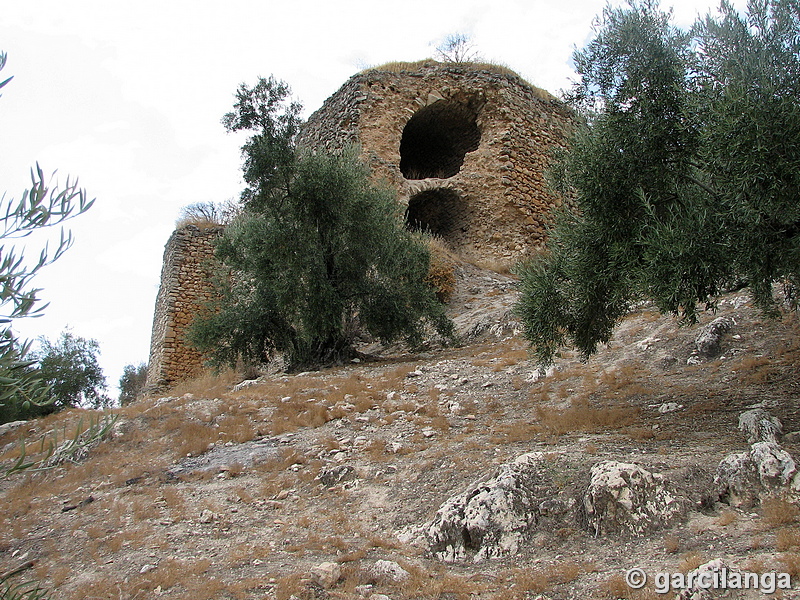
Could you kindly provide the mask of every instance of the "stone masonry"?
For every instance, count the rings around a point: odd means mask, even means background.
[[[547,217],[560,201],[548,189],[544,176],[552,152],[565,147],[566,138],[575,121],[571,112],[547,92],[534,88],[509,70],[489,65],[460,65],[426,62],[368,70],[352,77],[305,123],[298,142],[303,149],[337,151],[355,144],[376,178],[397,190],[399,202],[405,207],[406,227],[432,232],[468,261],[510,263],[543,244]],[[213,256],[213,243],[222,229],[202,229],[190,226],[175,231],[167,244],[153,327],[147,386],[150,390],[166,388],[203,371],[203,356],[186,345],[184,336],[195,314],[212,293],[208,269]]]
[[[185,342],[184,336],[194,317],[205,303],[213,297],[213,287],[210,278],[211,266],[214,259],[214,242],[221,233],[222,228],[209,228],[201,229],[192,224],[175,231],[166,243],[161,278],[161,283],[156,302],[146,388],[150,390],[163,389],[197,375],[202,371],[204,357]]]
[[[301,134],[300,145],[315,149],[337,150],[354,143],[378,180],[384,180],[398,191],[399,200],[406,208],[407,226],[432,231],[465,259],[514,261],[544,242],[546,218],[559,202],[545,183],[545,173],[552,151],[565,147],[567,134],[575,119],[565,105],[546,92],[533,87],[506,69],[428,61],[390,70],[373,69],[355,75],[310,117]]]

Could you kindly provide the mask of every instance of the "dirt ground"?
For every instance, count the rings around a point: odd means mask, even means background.
[[[701,325],[723,314],[736,321],[713,360],[698,357],[693,343],[700,327],[684,327],[644,305],[626,318],[609,344],[585,364],[567,351],[548,374],[538,372],[510,310],[516,296],[511,278],[464,265],[451,309],[467,341],[462,346],[408,354],[395,347],[358,364],[296,375],[274,374],[234,392],[235,374],[206,377],[113,411],[119,416],[110,436],[87,452],[44,472],[15,474],[0,482],[0,571],[29,565],[15,580],[37,580],[56,599],[201,599],[375,598],[507,599],[662,598],[651,582],[640,591],[629,588],[623,576],[636,566],[648,573],[685,572],[716,557],[732,567],[757,573],[788,572],[800,586],[800,510],[778,499],[744,511],[710,500],[711,489],[698,489],[698,503],[681,524],[643,537],[595,536],[577,522],[535,531],[521,553],[499,559],[445,563],[435,560],[409,533],[430,520],[444,501],[523,453],[540,450],[553,460],[553,485],[569,487],[594,463],[610,459],[636,463],[671,478],[694,473],[697,486],[706,486],[723,456],[749,448],[736,423],[741,411],[760,405],[782,421],[785,433],[800,431],[800,328],[796,314],[769,321],[751,306],[746,290],[723,297],[717,314],[703,314]],[[3,465],[12,464],[23,437],[33,458],[47,440],[63,441],[89,424],[92,414],[76,410],[28,423],[0,437]],[[800,456],[799,436],[788,436],[781,444],[795,456]],[[797,591],[782,591],[773,597],[800,598]],[[333,571],[335,582],[318,574]]]

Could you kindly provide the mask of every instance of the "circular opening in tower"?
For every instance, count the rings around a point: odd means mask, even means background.
[[[466,230],[466,203],[455,191],[444,189],[426,190],[410,198],[406,214],[406,228],[415,231],[424,231],[442,238],[452,247],[457,246],[458,240]]]
[[[458,173],[462,166],[467,153],[476,150],[480,144],[481,135],[475,110],[465,104],[453,101],[440,100],[415,112],[404,128],[400,145],[400,170],[406,179],[416,180],[430,178],[449,178]]]

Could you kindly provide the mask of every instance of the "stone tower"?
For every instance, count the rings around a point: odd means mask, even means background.
[[[572,113],[558,100],[500,66],[427,62],[369,70],[355,75],[311,116],[301,132],[300,144],[315,149],[336,150],[355,143],[377,179],[383,179],[398,190],[399,200],[406,208],[406,221],[410,227],[426,229],[443,238],[462,257],[473,260],[514,260],[544,241],[545,219],[558,202],[545,183],[544,174],[553,150],[565,147],[567,132],[574,122]]]
[[[534,88],[508,69],[487,65],[425,63],[389,65],[354,75],[312,115],[301,131],[299,145],[308,149],[335,151],[356,144],[375,178],[386,181],[398,191],[398,200],[405,208],[407,227],[432,231],[468,261],[511,262],[544,242],[546,217],[559,202],[545,184],[544,175],[552,151],[564,147],[573,119],[571,112],[547,92]],[[161,390],[202,371],[203,356],[188,347],[183,336],[201,305],[212,296],[207,268],[219,230],[203,230],[191,226],[177,230],[166,245],[161,282],[154,317],[147,388]]]

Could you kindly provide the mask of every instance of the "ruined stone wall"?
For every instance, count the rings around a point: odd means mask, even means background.
[[[222,228],[211,228],[201,229],[192,224],[175,231],[166,243],[159,291],[157,297],[153,325],[146,389],[153,391],[166,388],[180,381],[196,376],[202,371],[204,358],[201,353],[191,348],[185,341],[184,336],[194,317],[205,302],[213,298],[213,289],[210,278],[214,257],[214,242],[221,234]]]
[[[440,237],[455,251],[470,260],[511,262],[543,243],[547,217],[559,201],[548,189],[543,177],[553,149],[563,148],[574,117],[556,98],[531,86],[512,73],[492,67],[427,62],[404,70],[373,70],[354,75],[310,117],[300,134],[299,145],[308,149],[334,151],[355,144],[377,180],[383,180],[396,189],[410,228],[428,230]],[[161,283],[154,320],[148,378],[148,389],[164,388],[195,375],[202,370],[203,357],[186,344],[183,337],[196,312],[213,291],[208,279],[208,266],[219,229],[203,230],[190,226],[175,232],[166,245]]]
[[[476,260],[515,260],[543,242],[547,217],[560,200],[548,189],[544,176],[553,150],[565,147],[567,134],[574,123],[573,115],[561,102],[510,73],[495,69],[430,62],[397,72],[374,70],[355,75],[310,117],[301,134],[300,145],[331,150],[358,143],[363,159],[369,164],[376,179],[382,179],[398,190],[399,200],[407,209],[408,225],[429,230],[438,235],[464,257]]]

